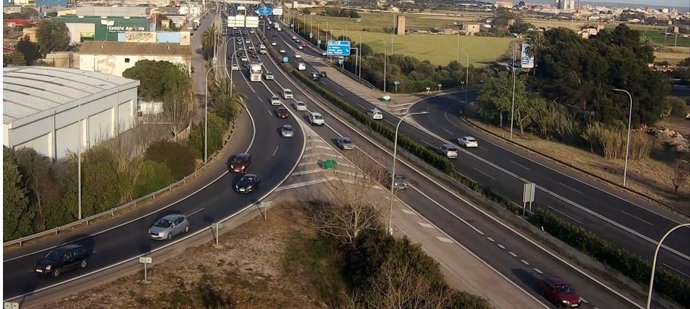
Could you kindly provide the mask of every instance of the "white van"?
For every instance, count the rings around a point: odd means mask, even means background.
[[[302,62],[299,62],[298,65],[298,70],[301,71],[305,71],[306,69],[306,64]]]
[[[309,116],[309,121],[311,125],[317,125],[321,126],[325,125],[325,122],[322,115],[320,113],[316,112],[311,112]]]
[[[458,152],[459,152],[458,148],[454,145],[450,144],[443,144],[437,148],[437,152],[441,155],[442,155],[450,159],[453,159],[458,157]]]
[[[293,99],[293,94],[291,90],[292,89],[283,89],[282,94],[283,98],[287,100],[288,99]]]

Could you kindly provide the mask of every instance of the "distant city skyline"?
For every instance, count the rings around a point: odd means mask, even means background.
[[[681,9],[683,11],[690,11],[690,5],[688,4],[688,0],[576,0],[576,2],[581,2],[581,4],[599,4],[605,6],[615,5],[617,7],[625,6],[638,7],[664,7],[671,8],[673,7]],[[525,0],[526,3],[549,4],[555,4],[557,0]],[[515,0],[516,3],[519,0]]]

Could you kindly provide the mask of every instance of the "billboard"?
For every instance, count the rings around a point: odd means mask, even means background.
[[[250,28],[258,28],[259,24],[259,17],[257,16],[246,16],[246,22],[245,27]]]
[[[275,16],[282,16],[283,14],[283,8],[273,8],[272,13]]]
[[[521,68],[524,68],[529,69],[534,68],[534,56],[532,53],[532,46],[531,44],[523,43],[521,47]]]
[[[235,16],[228,16],[227,20],[227,24],[228,28],[232,28],[243,27],[245,26],[245,16],[243,15],[239,15]]]

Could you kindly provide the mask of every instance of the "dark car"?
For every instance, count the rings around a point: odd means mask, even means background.
[[[320,76],[323,78],[327,78],[327,73],[325,71],[321,71],[323,72],[320,72]]]
[[[537,289],[541,295],[558,306],[575,307],[580,306],[581,299],[570,286],[570,285],[560,278],[546,278],[539,281],[537,285]]]
[[[255,174],[243,174],[239,179],[234,186],[235,191],[239,193],[248,193],[252,192],[258,188],[260,181],[259,177]]]
[[[284,107],[280,107],[276,109],[276,116],[281,119],[287,119],[289,115],[288,109]]]
[[[242,153],[231,156],[227,163],[229,171],[233,173],[244,173],[248,170],[251,165],[251,155],[247,153]]]
[[[55,248],[48,253],[44,258],[35,263],[34,270],[37,274],[44,275],[52,275],[53,277],[57,277],[65,271],[77,268],[86,268],[89,254],[89,250],[82,246],[77,244],[69,244],[71,245],[66,245]]]
[[[317,81],[320,79],[320,74],[318,72],[314,72],[313,74],[312,72],[312,80]]]
[[[397,171],[396,170],[394,182],[392,182],[395,190],[406,190],[409,184],[407,181],[406,177],[401,174]],[[386,184],[388,188],[391,184],[391,176],[393,175],[392,170],[389,166],[385,168],[386,178]]]

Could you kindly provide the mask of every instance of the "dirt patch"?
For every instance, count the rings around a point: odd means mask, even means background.
[[[669,160],[660,161],[649,158],[642,160],[629,160],[627,175],[627,185],[629,189],[642,193],[654,198],[686,215],[690,214],[690,206],[687,202],[690,198],[690,179],[686,180],[679,188],[678,193],[674,193],[674,187],[671,179],[674,172],[675,165]],[[625,161],[621,159],[607,160],[598,155],[576,147],[542,139],[532,134],[521,135],[519,130],[514,130],[513,141],[521,145],[552,158],[578,168],[590,174],[595,175],[615,184],[622,184]],[[469,120],[475,125],[498,136],[508,137],[508,130],[485,124],[475,120]]]
[[[310,277],[300,265],[285,268],[284,257],[290,243],[295,241],[295,235],[310,238],[315,233],[306,226],[304,214],[296,204],[281,203],[272,208],[267,221],[258,217],[219,237],[221,248],[214,248],[210,242],[185,250],[184,254],[149,269],[148,276],[150,283],[142,284],[143,273],[122,278],[108,284],[47,304],[43,308],[187,308],[326,308],[326,303],[319,294],[313,280],[304,280]]]

